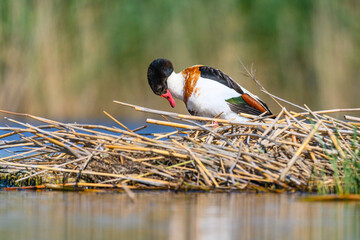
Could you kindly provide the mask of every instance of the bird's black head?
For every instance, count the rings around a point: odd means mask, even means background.
[[[149,65],[147,75],[148,81],[150,86],[154,93],[161,96],[161,95],[166,94],[168,88],[167,83],[167,79],[171,74],[174,71],[172,63],[169,60],[165,59],[156,59]]]

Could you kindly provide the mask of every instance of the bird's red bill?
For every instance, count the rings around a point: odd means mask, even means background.
[[[166,94],[163,94],[160,96],[168,100],[170,104],[174,109],[175,105],[175,101],[172,96],[169,90],[168,89]]]

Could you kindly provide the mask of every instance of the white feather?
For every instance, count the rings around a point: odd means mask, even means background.
[[[238,97],[241,95],[234,90],[216,81],[205,79],[200,76],[191,96],[188,100],[187,105],[187,109],[194,111],[201,116],[211,117],[215,117],[221,114],[220,117],[221,118],[230,120],[234,122],[243,122],[249,119],[240,117],[235,113],[231,110],[226,100],[234,97]]]
[[[234,97],[238,97],[241,95],[233,89],[228,87],[225,85],[213,80],[205,79],[200,76],[194,88],[192,94],[189,98],[187,102],[187,108],[188,110],[196,112],[197,115],[207,117],[215,117],[221,114],[220,118],[229,120],[233,122],[242,122],[247,121],[250,119],[239,116],[231,110],[226,100]],[[184,101],[184,86],[185,80],[181,73],[177,74],[173,72],[169,77],[167,81],[169,91],[174,97]],[[245,89],[241,87],[243,91],[253,97],[257,97]]]
[[[184,90],[185,80],[181,73],[177,73],[173,72],[172,73],[168,78],[167,80],[168,88],[173,97],[174,97],[183,101],[184,97]]]

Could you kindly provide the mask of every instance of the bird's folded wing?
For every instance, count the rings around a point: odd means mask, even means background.
[[[226,100],[229,105],[231,110],[236,113],[245,113],[255,115],[259,115],[266,111],[268,112],[267,116],[271,114],[270,110],[267,108],[266,104],[261,101],[256,99],[245,93],[238,97],[232,98]]]
[[[238,83],[236,82],[230,77],[221,71],[217,69],[211,67],[205,66],[200,66],[199,68],[200,74],[201,72],[200,76],[205,79],[208,79],[216,81],[232,89],[241,94],[243,94],[244,93],[242,89]]]

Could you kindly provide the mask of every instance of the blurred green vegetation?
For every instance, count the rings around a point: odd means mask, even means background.
[[[89,118],[103,116],[102,109],[115,114],[125,114],[129,116],[139,116],[113,103],[113,99],[160,109],[171,110],[167,102],[153,94],[148,86],[146,75],[148,65],[154,58],[163,57],[172,61],[177,72],[188,66],[199,64],[209,65],[221,69],[245,87],[266,100],[276,113],[277,107],[269,98],[260,92],[255,84],[241,74],[242,70],[239,59],[249,66],[253,63],[257,71],[257,76],[271,93],[300,105],[305,103],[314,110],[330,108],[359,107],[360,75],[360,2],[356,0],[322,1],[305,0],[291,1],[270,0],[264,1],[226,1],[204,0],[200,1],[142,0],[125,1],[113,0],[100,1],[96,0],[0,0],[0,109],[19,111],[59,118]],[[176,111],[185,113],[185,107],[178,101]]]

